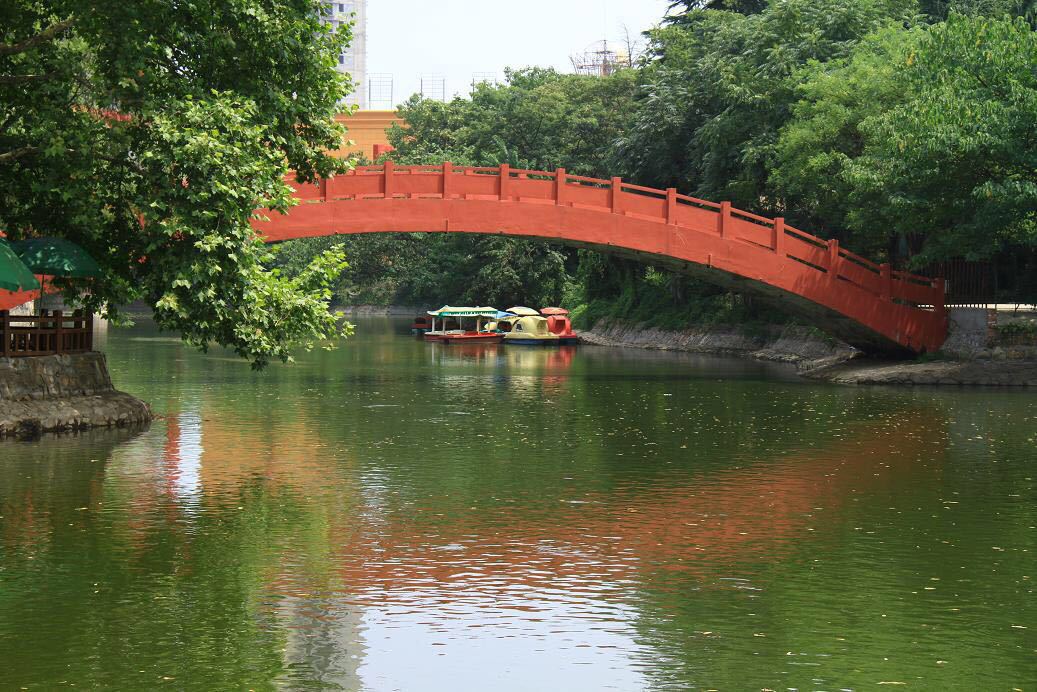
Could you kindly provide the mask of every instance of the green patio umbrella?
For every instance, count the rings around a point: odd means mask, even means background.
[[[29,267],[18,257],[6,240],[0,239],[0,288],[14,292],[32,290],[40,288],[40,284]]]
[[[11,245],[20,258],[34,273],[58,277],[89,278],[100,276],[101,270],[97,263],[83,248],[72,242],[61,238],[49,237],[42,237],[17,241]]]

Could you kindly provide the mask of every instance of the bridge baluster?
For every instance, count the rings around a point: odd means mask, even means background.
[[[621,197],[622,193],[622,179],[619,177],[614,177],[610,180],[612,181],[610,198],[612,214],[622,213]]]
[[[720,202],[720,210],[718,218],[718,233],[721,238],[725,237],[727,221],[730,217],[731,211],[731,202]]]
[[[442,195],[443,199],[450,199],[450,185],[449,185],[452,175],[453,166],[451,162],[448,161],[443,163],[443,170],[442,175],[443,179],[442,186]]]
[[[556,171],[556,179],[555,192],[556,204],[559,206],[564,206],[564,191],[567,173],[565,168],[558,168]]]
[[[387,158],[383,164],[383,177],[384,175],[383,188],[385,199],[392,199],[393,195],[392,179],[393,177],[393,162]]]
[[[501,164],[499,175],[500,182],[499,183],[499,199],[502,201],[509,199],[508,192],[508,185],[510,181],[510,164]]]
[[[677,211],[678,207],[677,196],[677,192],[676,188],[667,188],[666,192],[667,208],[667,225],[676,225],[677,221]]]
[[[783,217],[776,217],[774,221],[772,236],[772,245],[775,252],[781,259],[785,259],[785,221]]]
[[[828,267],[831,277],[837,279],[839,275],[841,261],[839,240],[835,239],[828,240],[829,258],[829,267]]]

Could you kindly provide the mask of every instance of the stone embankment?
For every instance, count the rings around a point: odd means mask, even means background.
[[[428,307],[420,307],[393,305],[384,306],[378,305],[350,305],[348,306],[339,306],[335,308],[347,316],[366,317],[392,316],[397,317],[403,316],[408,317],[425,314],[427,310],[436,309]]]
[[[799,365],[807,362],[813,367],[847,361],[857,353],[852,347],[822,334],[817,330],[800,326],[766,327],[750,330],[738,326],[724,325],[699,325],[676,331],[667,330],[602,319],[591,330],[578,332],[583,342],[603,346],[618,346],[736,356]]]
[[[57,355],[27,358],[0,358],[0,438],[7,436],[32,436],[44,432],[56,432],[146,423],[152,419],[151,410],[145,402],[113,388],[104,354],[94,352],[74,355]]]
[[[1037,387],[1037,360],[1007,360],[964,360],[887,362],[860,360],[800,370],[801,376],[840,384],[911,385],[958,385],[1004,387]]]
[[[997,315],[983,309],[956,309],[951,311],[949,337],[938,358],[897,361],[865,360],[860,352],[813,329],[799,326],[771,327],[750,330],[737,326],[692,326],[683,330],[673,331],[605,320],[598,322],[591,330],[580,332],[581,339],[591,344],[728,355],[792,364],[802,377],[842,384],[997,386],[1002,387],[1037,387],[1037,346],[1000,345],[996,335]]]

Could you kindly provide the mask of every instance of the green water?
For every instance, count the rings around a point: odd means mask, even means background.
[[[160,417],[149,428],[0,444],[0,688],[460,690],[823,689],[1034,690],[1037,684],[1037,395],[993,390],[844,388],[799,381],[780,368],[731,360],[635,351],[432,345],[403,335],[403,322],[360,320],[356,338],[336,352],[301,354],[297,365],[256,373],[225,354],[199,355],[145,326],[112,332],[105,347],[117,386],[151,401]]]

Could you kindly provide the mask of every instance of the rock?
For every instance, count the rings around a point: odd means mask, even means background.
[[[152,414],[147,404],[127,394],[115,390],[111,382],[103,353],[82,354],[25,358],[0,359],[0,435],[36,436],[43,432],[54,432],[112,425],[116,421],[123,425],[150,422]]]

